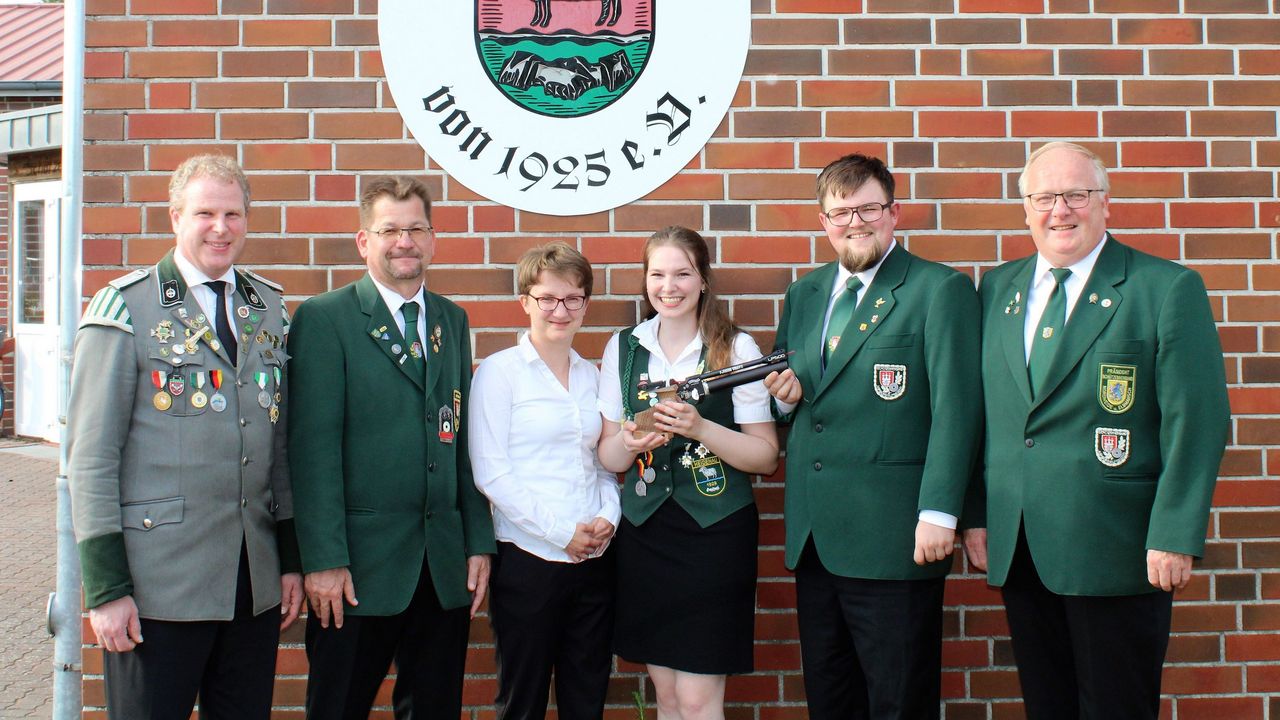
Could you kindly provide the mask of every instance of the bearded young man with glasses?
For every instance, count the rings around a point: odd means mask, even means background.
[[[965,546],[972,564],[988,571],[990,584],[1002,588],[1028,718],[1158,718],[1162,666],[1170,631],[1172,593],[1189,582],[1193,557],[1202,554],[1211,499],[1229,425],[1223,358],[1204,284],[1196,272],[1121,244],[1105,230],[1109,213],[1108,180],[1103,162],[1086,147],[1055,141],[1032,152],[1018,182],[1036,253],[984,273],[980,292],[984,318],[982,359],[986,417],[984,469],[975,482],[975,495],[986,494],[986,520],[966,521]]]
[[[943,590],[968,481],[976,460],[980,433],[979,325],[977,295],[968,276],[912,255],[893,238],[901,211],[894,198],[894,177],[879,159],[854,154],[831,163],[818,176],[819,219],[838,259],[798,279],[787,291],[775,349],[793,351],[789,370],[765,378],[780,417],[791,422],[786,475],[786,566],[796,571],[798,620],[809,717],[815,720],[938,718],[939,714]]]
[[[463,412],[471,384],[471,341],[466,315],[457,305],[425,288],[426,270],[436,249],[427,188],[417,179],[402,176],[373,178],[364,183],[356,244],[369,272],[351,285],[310,298],[297,309],[289,346],[292,416],[289,437],[291,471],[301,480],[295,484],[296,527],[310,610],[306,632],[309,673],[306,698],[307,718],[365,719],[393,659],[398,673],[392,697],[398,718],[459,718],[463,678],[469,624],[486,595],[494,535],[489,505],[473,484]]]

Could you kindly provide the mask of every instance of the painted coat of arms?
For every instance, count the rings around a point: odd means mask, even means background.
[[[503,94],[522,108],[553,117],[581,117],[608,106],[627,92],[643,70],[653,46],[654,0],[476,0],[476,48],[488,74]]]

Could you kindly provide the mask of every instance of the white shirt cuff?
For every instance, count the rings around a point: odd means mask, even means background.
[[[921,510],[917,519],[942,527],[954,530],[958,524],[958,517],[938,511],[930,510]]]

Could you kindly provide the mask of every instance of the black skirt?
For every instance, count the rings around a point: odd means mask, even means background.
[[[753,669],[753,641],[757,568],[758,516],[755,504],[749,505],[704,529],[676,502],[667,501],[642,525],[637,527],[622,517],[614,544],[617,554],[618,592],[616,602],[614,653],[634,663],[653,664],[691,673],[718,675],[751,673]]]

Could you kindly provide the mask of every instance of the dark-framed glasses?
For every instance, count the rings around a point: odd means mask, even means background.
[[[843,227],[851,224],[854,216],[856,215],[865,223],[870,223],[879,220],[883,215],[885,209],[892,206],[895,202],[891,201],[886,203],[871,202],[855,207],[837,207],[823,213],[833,225]]]
[[[402,236],[407,233],[412,241],[419,242],[425,240],[433,228],[430,226],[416,226],[405,228],[385,228],[369,231],[386,241],[397,241]]]
[[[1100,189],[1078,189],[1055,193],[1046,192],[1040,193],[1032,193],[1024,196],[1029,202],[1033,209],[1039,211],[1051,211],[1057,202],[1057,198],[1061,197],[1068,208],[1079,209],[1088,205],[1092,193],[1104,191]]]
[[[581,295],[572,295],[564,298],[560,298],[553,296],[529,296],[536,302],[539,309],[545,312],[554,312],[559,304],[563,304],[566,310],[572,312],[581,310],[586,304],[587,298]]]

